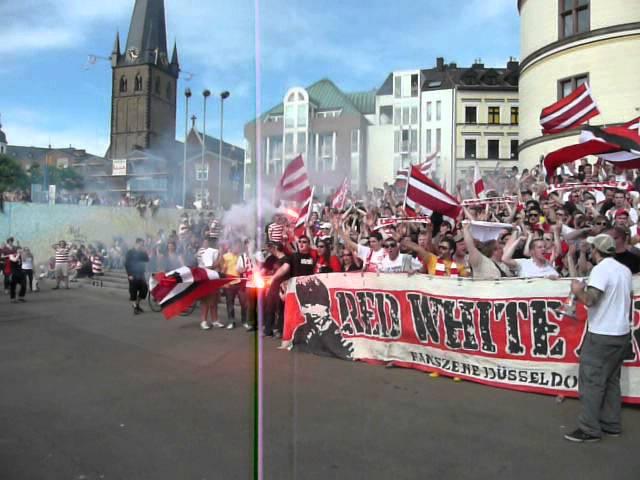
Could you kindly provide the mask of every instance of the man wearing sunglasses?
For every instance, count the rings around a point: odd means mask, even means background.
[[[409,254],[400,253],[400,246],[397,240],[391,237],[383,241],[382,245],[385,254],[378,268],[378,272],[383,273],[396,273],[405,272],[409,273],[413,270],[412,265],[412,258]]]

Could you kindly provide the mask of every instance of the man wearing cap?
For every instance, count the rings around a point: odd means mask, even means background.
[[[565,439],[575,442],[598,442],[604,434],[617,437],[621,432],[621,404],[620,381],[621,366],[630,346],[630,326],[632,295],[632,278],[630,270],[613,258],[616,252],[616,244],[612,237],[606,234],[601,234],[594,237],[588,237],[587,241],[592,247],[592,258],[596,264],[590,274],[586,285],[578,280],[572,280],[571,291],[577,299],[588,307],[588,327],[580,350],[579,387],[581,413],[578,419],[578,429],[565,435]]]

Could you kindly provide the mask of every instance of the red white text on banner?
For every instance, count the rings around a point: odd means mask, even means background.
[[[586,312],[579,303],[576,318],[564,317],[555,311],[562,306],[569,292],[570,280],[514,279],[495,281],[480,281],[407,274],[340,274],[336,273],[295,278],[289,281],[285,302],[284,340],[292,341],[294,348],[351,360],[385,363],[444,374],[498,387],[547,394],[577,396],[579,350],[586,328]],[[640,404],[640,277],[634,279],[634,293],[632,328],[633,355],[624,362],[621,380],[623,401]]]

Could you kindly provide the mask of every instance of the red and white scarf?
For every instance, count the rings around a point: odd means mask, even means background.
[[[447,273],[447,268],[445,263],[442,259],[438,258],[435,268],[435,276],[440,276],[459,277],[459,272],[457,262],[451,261],[448,274]]]

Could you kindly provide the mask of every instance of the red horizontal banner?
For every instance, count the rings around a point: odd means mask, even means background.
[[[578,304],[576,318],[563,317],[558,311],[569,292],[569,280],[523,279],[485,281],[399,274],[328,274],[291,279],[286,298],[284,339],[293,341],[295,348],[351,360],[392,363],[396,365],[445,374],[504,388],[557,395],[577,396],[579,350],[586,327],[586,310]],[[640,404],[640,295],[634,301],[633,330],[633,357],[624,363],[621,384],[624,401]]]

